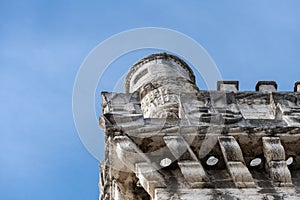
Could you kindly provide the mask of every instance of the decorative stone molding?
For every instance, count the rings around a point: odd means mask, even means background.
[[[277,84],[273,81],[260,81],[256,86],[256,91],[239,91],[239,83],[235,81],[219,81],[217,90],[211,91],[199,90],[195,83],[195,78],[193,72],[183,60],[175,56],[167,54],[154,54],[136,63],[130,70],[125,81],[125,87],[126,93],[118,93],[102,92],[102,115],[99,121],[100,125],[105,131],[105,158],[101,165],[99,187],[101,195],[99,200],[159,200],[170,199],[175,200],[214,199],[300,199],[300,97],[299,82],[295,83],[294,91],[286,92],[277,91]]]

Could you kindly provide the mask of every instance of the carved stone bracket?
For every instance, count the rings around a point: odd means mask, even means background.
[[[266,161],[266,169],[269,173],[270,177],[276,186],[285,187],[289,187],[293,186],[291,179],[291,175],[286,163],[285,158],[285,152],[284,148],[281,144],[280,138],[278,137],[264,137],[262,138],[263,146],[263,150]]]
[[[130,169],[135,173],[141,184],[151,197],[153,197],[155,188],[160,188],[167,187],[162,176],[158,171],[158,166],[151,162],[151,161],[139,148],[136,144],[132,142],[130,138],[126,136],[117,136],[114,140],[116,147],[116,152],[120,160]]]
[[[154,192],[155,188],[165,188],[166,186],[165,182],[164,184],[164,179],[162,175],[154,168],[148,163],[136,163],[136,175],[140,182],[140,183],[143,187],[153,199],[154,197]]]
[[[250,173],[248,169],[245,165],[245,163],[241,149],[239,145],[235,139],[231,136],[219,136],[218,139],[223,155],[228,170],[236,186],[236,187],[243,188],[249,188],[256,187],[251,174]]]
[[[218,81],[218,90],[198,90],[192,69],[179,57],[163,53],[151,55],[137,62],[129,71],[125,79],[125,93],[102,92],[102,114],[99,124],[105,131],[105,159],[100,165],[101,170],[99,186],[101,194],[100,200],[179,200],[212,199],[300,199],[300,85],[300,81],[295,83],[294,92],[285,92],[277,91],[277,84],[273,81],[259,81],[256,86],[256,91],[239,91],[239,81]]]
[[[200,188],[204,187],[205,183],[209,181],[209,179],[205,171],[200,162],[196,161],[182,161],[178,162],[178,164],[179,168],[180,166],[181,171],[184,176],[185,180],[189,183],[190,187],[195,188]]]
[[[182,136],[178,135],[174,136],[164,136],[164,140],[173,155],[177,160],[178,162],[178,166],[179,166],[184,177],[191,187],[202,187],[203,183],[209,181],[209,179],[203,167],[197,157],[191,149],[189,145]]]
[[[117,136],[114,138],[114,142],[116,146],[116,152],[120,160],[132,171],[136,173],[136,168],[135,164],[137,163],[144,162],[148,163],[149,165],[151,164],[151,160],[142,152],[136,144],[131,141],[131,139],[126,136]]]

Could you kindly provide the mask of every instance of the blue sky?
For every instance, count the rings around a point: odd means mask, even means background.
[[[0,199],[11,200],[23,199],[34,200],[46,199],[73,200],[98,199],[98,161],[91,156],[82,144],[77,134],[72,115],[72,91],[77,72],[84,59],[95,46],[112,35],[129,29],[149,26],[174,29],[192,37],[206,49],[217,65],[223,78],[227,80],[240,80],[240,90],[254,90],[255,84],[258,80],[276,80],[279,86],[279,90],[292,91],[294,82],[300,79],[300,2],[296,0],[281,1],[277,0],[251,1],[230,0],[216,1],[206,1],[192,0],[183,2],[171,0],[107,1],[70,1],[64,0],[42,1],[38,0],[18,1],[8,1],[0,0],[0,7],[0,153]],[[115,83],[137,59],[146,55],[151,51],[140,51],[121,58],[111,65],[114,72],[107,71],[107,76],[112,78],[100,80],[97,94],[102,90],[112,90]],[[95,95],[96,101],[99,104],[99,95]],[[101,140],[98,145],[103,145]],[[94,106],[100,109],[99,105]]]

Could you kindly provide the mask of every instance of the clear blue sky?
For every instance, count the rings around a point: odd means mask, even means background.
[[[114,1],[71,1],[63,0],[43,1],[39,0],[9,1],[0,0],[0,156],[0,199],[7,200],[54,200],[89,200],[98,198],[98,161],[89,154],[81,143],[76,131],[72,115],[72,90],[77,71],[84,59],[95,46],[110,36],[129,29],[148,26],[162,27],[177,30],[193,38],[207,50],[217,65],[224,79],[240,80],[240,90],[254,90],[255,84],[258,80],[276,80],[279,86],[279,90],[292,91],[294,81],[300,80],[300,0],[270,0],[242,1],[238,0],[208,1],[191,0],[191,1],[158,0]],[[122,58],[118,64],[123,67],[120,73],[113,73],[112,78],[100,83],[98,90],[110,90],[117,80],[142,53]]]

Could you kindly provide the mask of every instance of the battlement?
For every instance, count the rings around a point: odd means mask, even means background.
[[[255,91],[260,92],[276,92],[278,87],[276,82],[274,81],[258,81],[255,87]],[[239,81],[218,81],[217,84],[217,90],[220,91],[230,91],[235,92],[239,91]],[[298,81],[294,83],[294,91],[292,92],[300,92],[300,81],[299,83]]]
[[[181,62],[175,61],[176,57],[163,56],[159,54],[138,62],[129,73],[127,81],[130,93],[118,93],[102,92],[102,115],[100,119],[100,125],[105,131],[105,159],[101,164],[101,180],[99,184],[101,192],[101,200],[129,200],[133,199],[146,200],[183,199],[187,200],[202,199],[300,199],[300,191],[300,82],[295,82],[294,91],[286,92],[277,91],[277,84],[273,81],[258,81],[254,91],[239,91],[239,81],[218,81],[217,90],[209,91],[199,90],[192,78],[192,74]],[[146,61],[158,59],[159,61],[142,66]],[[153,74],[144,74],[146,69]],[[169,71],[175,72],[168,78]],[[137,74],[136,68],[141,69]],[[157,72],[158,76],[152,76]]]

